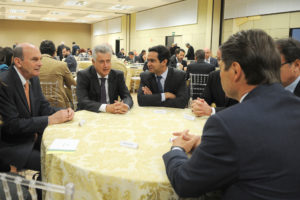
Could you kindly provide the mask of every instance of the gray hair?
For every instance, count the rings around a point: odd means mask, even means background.
[[[17,46],[13,49],[13,56],[16,58],[20,58],[22,61],[24,59],[23,48],[23,46],[19,45]]]
[[[112,54],[112,50],[110,46],[107,44],[101,44],[103,45],[98,45],[93,48],[92,52],[92,56],[93,60],[96,60],[97,55],[95,54],[100,53],[105,54],[107,53]]]

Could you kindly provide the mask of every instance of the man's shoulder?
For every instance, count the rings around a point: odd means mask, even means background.
[[[57,60],[45,54],[43,54],[42,57],[42,61],[43,65],[47,66],[48,64],[50,67],[50,64],[52,69],[52,67],[56,67],[65,66],[66,64],[65,62]]]

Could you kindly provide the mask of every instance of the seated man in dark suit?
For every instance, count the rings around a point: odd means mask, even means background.
[[[215,67],[208,63],[204,62],[205,54],[203,50],[197,50],[195,53],[195,59],[197,62],[190,64],[187,66],[186,75],[186,79],[189,79],[189,75],[190,73],[197,74],[209,74],[210,72],[215,70]]]
[[[139,55],[138,58],[138,62],[141,63],[145,63],[146,59],[146,50],[143,49]]]
[[[64,47],[62,51],[63,56],[65,59],[64,61],[66,62],[68,67],[71,72],[76,72],[77,64],[77,62],[73,55],[71,55],[71,51],[69,47],[65,46]]]
[[[30,169],[40,171],[40,145],[43,132],[48,125],[66,122],[73,119],[74,111],[70,108],[59,111],[51,106],[42,93],[38,76],[40,75],[41,61],[42,56],[39,49],[32,45],[25,43],[17,46],[14,50],[14,66],[7,71],[0,74],[0,79],[5,83],[0,86],[0,114],[2,115],[4,123],[2,129],[1,141],[12,147],[13,151],[8,152],[5,158],[18,169]]]
[[[91,111],[96,112],[105,112],[123,114],[125,113],[132,107],[133,103],[132,99],[124,80],[124,75],[122,71],[111,69],[111,59],[112,51],[109,45],[100,45],[93,48],[92,55],[93,59],[92,60],[93,65],[92,65],[84,70],[79,71],[77,75],[77,90],[76,90],[78,101],[78,109]],[[122,101],[118,101],[118,97],[120,97]]]
[[[300,97],[300,42],[294,39],[290,38],[289,39],[285,39],[277,40],[276,42],[278,50],[279,49],[281,57],[281,71],[280,69],[281,77],[281,81],[283,86],[289,91],[293,93],[297,96]]]
[[[183,60],[185,53],[186,52],[182,49],[179,49],[179,48],[175,50],[175,55],[173,55],[170,59],[170,66],[174,68],[181,69],[179,70],[184,70],[187,66],[187,62],[184,60]]]
[[[212,57],[211,56],[211,50],[207,48],[204,49],[205,55],[205,62],[206,62],[214,66],[215,67],[219,67],[217,59],[216,59]]]
[[[269,199],[276,200],[295,200],[300,198],[300,159],[299,155],[300,145],[295,141],[300,141],[300,122],[300,99],[282,87],[280,83],[280,69],[281,65],[280,58],[273,39],[262,30],[248,30],[239,32],[231,36],[221,47],[220,75],[223,88],[227,96],[240,101],[240,103],[223,110],[208,118],[203,130],[202,138],[191,134],[186,131],[177,134],[177,138],[173,140],[173,149],[163,156],[168,177],[177,194],[181,197],[198,197],[207,192],[217,190],[222,190],[222,200],[247,200],[260,199],[265,200]],[[190,158],[185,154],[194,149]]]
[[[185,108],[188,102],[189,98],[188,91],[185,80],[185,72],[175,69],[171,67],[167,67],[169,60],[170,55],[169,51],[165,46],[159,45],[160,46],[155,46],[149,49],[148,58],[147,57],[149,71],[144,72],[140,74],[141,79],[140,86],[138,92],[138,102],[140,106],[161,106],[166,107]]]
[[[124,48],[120,48],[122,49],[117,53],[117,57],[120,58],[125,58],[126,56],[125,55]]]
[[[137,55],[136,57],[133,51],[130,51],[128,55],[125,59],[125,61],[127,61],[129,63],[135,63],[139,62],[139,58]]]

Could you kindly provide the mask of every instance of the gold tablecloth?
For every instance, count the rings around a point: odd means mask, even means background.
[[[201,135],[204,124],[207,118],[196,118],[195,121],[184,115],[192,116],[190,109],[161,108],[151,107],[142,107],[134,106],[126,115],[117,115],[106,113],[94,113],[86,111],[80,111],[76,113],[73,121],[62,124],[48,126],[44,132],[42,144],[42,169],[43,181],[61,185],[65,185],[71,182],[75,184],[75,200],[85,200],[138,199],[151,199],[155,200],[178,199],[178,197],[172,188],[166,175],[165,168],[162,158],[163,154],[169,151],[171,144],[169,140],[172,136],[173,132],[181,131],[185,129],[189,129],[191,133]],[[76,151],[71,153],[61,153],[47,154],[47,149],[56,138],[61,138],[76,139],[80,140]],[[138,149],[127,148],[120,145],[120,141],[128,141],[138,143]],[[52,194],[48,193],[45,199],[64,199],[60,194]],[[85,120],[84,126],[79,126],[80,120]]]

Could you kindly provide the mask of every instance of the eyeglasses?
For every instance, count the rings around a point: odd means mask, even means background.
[[[286,64],[290,64],[290,62],[284,62],[286,63],[282,63],[281,66],[282,66]]]

